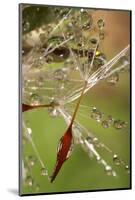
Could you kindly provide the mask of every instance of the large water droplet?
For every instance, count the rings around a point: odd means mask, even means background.
[[[82,9],[80,10],[81,18],[81,27],[86,30],[87,29],[91,28],[91,26],[93,22],[92,17],[86,10]]]

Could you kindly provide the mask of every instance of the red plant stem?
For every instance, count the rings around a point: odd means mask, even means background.
[[[53,105],[52,104],[38,105],[33,106],[25,104],[22,104],[22,112],[23,112],[34,109],[39,108],[49,107],[53,107]]]
[[[60,144],[61,149],[60,147],[58,154],[57,152],[57,159],[55,167],[52,175],[50,180],[51,182],[52,183],[55,179],[61,168],[63,164],[67,158],[67,155],[71,146],[72,140],[72,125],[75,119],[80,103],[84,93],[85,89],[87,85],[87,81],[86,80],[83,88],[79,99],[76,106],[75,110],[73,114],[73,116],[71,120],[71,122],[63,137],[61,138],[60,142],[61,146]]]

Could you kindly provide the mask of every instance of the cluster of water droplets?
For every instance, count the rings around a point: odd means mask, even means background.
[[[23,143],[23,148],[25,147],[26,149],[31,146],[32,148],[32,152],[35,154],[29,154],[26,156],[25,157],[25,152],[23,156],[22,167],[22,173],[24,181],[24,187],[32,188],[34,191],[38,191],[40,190],[40,186],[38,182],[37,184],[37,179],[34,174],[35,167],[36,168],[38,168],[39,172],[39,173],[41,176],[45,176],[49,179],[48,171],[45,166],[43,161],[42,160],[40,156],[37,148],[33,140],[32,131],[29,120],[23,122],[23,133],[22,131],[23,136],[22,138],[23,140],[22,145]],[[25,141],[24,139],[25,137]]]
[[[118,130],[123,129],[125,129],[127,126],[127,122],[120,120],[114,119],[111,115],[105,116],[104,113],[99,110],[95,107],[93,107],[91,111],[90,117],[100,123],[101,123],[102,127],[105,128],[113,127]]]

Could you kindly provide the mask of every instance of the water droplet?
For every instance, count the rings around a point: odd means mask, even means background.
[[[92,45],[96,45],[98,41],[97,40],[96,38],[92,38],[91,37],[90,42]]]
[[[66,17],[66,16],[68,13],[70,9],[71,8],[64,8],[60,10],[60,16],[62,17]]]
[[[101,57],[95,57],[93,63],[93,70],[95,71],[101,67],[106,63],[106,60],[100,56]]]
[[[32,129],[27,127],[27,132],[30,136],[32,133]]]
[[[95,121],[100,122],[102,118],[103,114],[98,110],[94,107],[94,108],[92,109],[91,118],[97,120]]]
[[[30,27],[30,23],[29,22],[25,22],[23,25],[23,29],[25,33],[26,32],[29,31]]]
[[[101,29],[105,26],[105,21],[103,19],[99,19],[97,22],[98,28]]]
[[[93,143],[93,138],[89,136],[85,139],[90,143]]]
[[[98,138],[94,137],[93,139],[93,143],[96,147],[100,147],[100,144]]]
[[[129,166],[127,164],[125,167],[126,172],[129,174],[130,172]]]
[[[39,38],[42,44],[43,43],[46,41],[46,34],[45,33],[41,33],[39,36]]]
[[[28,160],[28,164],[31,168],[32,167],[34,166],[36,162],[36,158],[34,156],[30,156],[26,159]]]
[[[105,167],[105,171],[108,176],[109,176],[113,175],[112,168],[108,165],[106,166]]]
[[[81,11],[81,27],[85,30],[89,29],[90,28],[91,28],[93,21],[92,16],[85,10],[83,9],[79,10]]]
[[[105,128],[108,128],[109,126],[109,124],[107,120],[103,120],[102,122],[102,126]]]
[[[101,159],[100,155],[99,157],[98,155],[96,158],[96,161],[100,163]]]
[[[120,165],[121,163],[120,159],[118,157],[115,153],[113,156],[113,161],[115,165]]]
[[[38,185],[37,183],[35,187],[36,191],[39,191],[40,187],[39,183]]]
[[[54,79],[61,81],[65,81],[67,78],[67,72],[68,72],[66,68],[61,68],[63,69],[59,69],[55,70],[53,76],[54,74]]]
[[[115,120],[113,124],[113,125],[115,129],[119,129],[126,128],[127,124],[128,123],[120,120]]]
[[[107,83],[112,84],[110,85],[115,85],[119,80],[119,74],[118,73],[114,73],[114,74],[107,78]]]
[[[32,187],[33,185],[33,180],[31,176],[27,176],[25,180],[25,182],[27,186]]]
[[[30,97],[31,105],[36,106],[34,105],[39,105],[41,101],[41,98],[38,94],[32,93]]]
[[[49,115],[52,117],[56,117],[59,116],[59,112],[56,107],[58,104],[56,100],[54,99],[53,98],[50,104],[51,104],[51,107],[48,108]]]
[[[109,115],[106,120],[103,120],[102,122],[102,126],[105,128],[107,128],[111,126],[113,122],[113,119],[111,115]]]
[[[49,39],[48,40],[48,44],[55,47],[56,46],[60,44],[64,41],[64,37],[60,36],[54,36]]]
[[[44,176],[48,176],[48,172],[45,168],[41,168],[40,172],[41,170],[41,175]]]
[[[54,61],[53,56],[49,55],[46,57],[46,62],[50,64],[51,63]]]
[[[123,65],[129,65],[129,61],[127,56],[122,56],[120,59],[120,63]]]
[[[55,117],[59,116],[59,113],[57,109],[53,107],[49,107],[51,108],[48,108],[48,110],[50,117]]]
[[[53,55],[53,60],[56,62],[61,62],[68,58],[70,53],[69,49],[64,47],[58,47],[60,48],[56,48],[53,52],[52,57]]]
[[[99,39],[102,40],[105,38],[105,33],[104,32],[100,32],[99,35]]]

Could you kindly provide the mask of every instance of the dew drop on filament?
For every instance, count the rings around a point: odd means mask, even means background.
[[[113,175],[112,168],[108,165],[106,166],[105,167],[105,173],[109,176]]]
[[[97,22],[98,27],[99,29],[103,29],[103,28],[105,25],[105,21],[103,19],[99,19]]]
[[[41,170],[41,176],[47,176],[48,175],[48,171],[44,168],[41,168],[40,172]]]
[[[102,118],[102,116],[103,116],[101,112],[94,107],[91,112],[93,112],[91,114],[91,118],[97,120],[95,121],[100,122]]]
[[[113,161],[115,165],[120,165],[121,163],[120,159],[118,157],[115,153],[113,156]]]
[[[27,176],[25,182],[27,186],[32,187],[33,185],[33,180],[31,176]]]
[[[116,85],[117,82],[118,84],[119,79],[119,75],[120,74],[116,73],[107,78],[107,83],[111,85]]]
[[[36,162],[36,158],[33,156],[29,156],[28,159],[28,164],[31,168],[32,167],[34,166]]]

